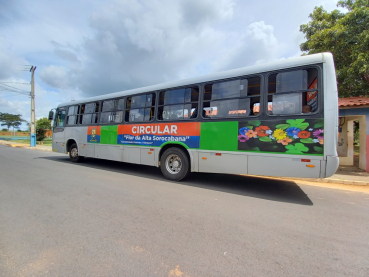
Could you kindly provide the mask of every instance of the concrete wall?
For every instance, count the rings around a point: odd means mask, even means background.
[[[353,128],[353,121],[347,119],[349,118],[345,117],[345,122],[342,127],[341,125],[342,130],[343,131],[339,133],[339,141],[337,149],[338,151],[338,155],[340,159],[340,165],[345,165],[352,166],[354,163],[354,149],[353,145],[354,141],[353,133],[354,135]]]
[[[13,132],[11,131],[0,131],[0,136],[12,136],[13,134]],[[26,132],[19,132],[15,131],[15,135],[18,136],[30,136],[30,133]]]

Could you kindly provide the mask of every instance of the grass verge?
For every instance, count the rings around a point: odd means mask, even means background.
[[[47,139],[45,140],[44,140],[42,145],[47,146],[52,146],[52,141],[51,139]],[[13,142],[15,142],[19,143],[30,144],[30,140],[28,139],[24,140],[17,140]],[[37,144],[38,145],[39,145],[38,141]]]

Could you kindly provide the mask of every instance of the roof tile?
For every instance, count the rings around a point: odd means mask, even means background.
[[[360,106],[369,105],[369,97],[365,97],[361,96],[360,97],[356,97],[340,98],[339,99],[338,104],[339,102],[339,107],[358,106]]]

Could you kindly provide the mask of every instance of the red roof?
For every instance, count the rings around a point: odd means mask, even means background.
[[[340,98],[339,99],[338,104],[339,102],[339,107],[358,106],[360,106],[369,105],[369,97],[365,97],[361,96],[360,97],[356,97]]]

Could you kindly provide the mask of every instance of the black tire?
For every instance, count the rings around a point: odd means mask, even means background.
[[[186,177],[190,170],[190,163],[188,155],[182,150],[176,147],[171,147],[166,150],[161,157],[160,162],[160,167],[163,175],[166,178],[173,181],[179,181]]]
[[[73,143],[70,148],[69,151],[69,156],[71,161],[77,163],[81,162],[85,159],[84,158],[83,156],[79,156],[78,153],[78,148],[76,143]]]

